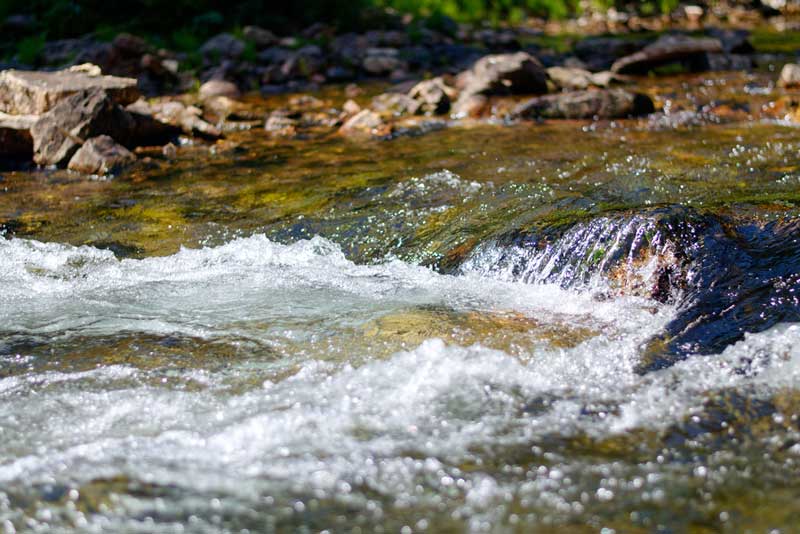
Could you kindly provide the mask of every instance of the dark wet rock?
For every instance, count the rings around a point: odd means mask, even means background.
[[[575,46],[574,51],[578,58],[584,62],[587,69],[593,71],[597,71],[608,70],[617,59],[635,53],[647,44],[640,40],[623,39],[612,37],[591,37],[580,41]]]
[[[594,118],[605,119],[620,118],[645,115],[654,111],[654,106],[652,101],[648,96],[619,89],[595,90],[578,91],[537,97],[520,104],[514,111],[512,115],[523,118],[568,119],[585,119]]]
[[[289,49],[277,46],[272,46],[260,51],[257,56],[259,62],[264,64],[273,65],[281,65],[285,62],[292,56],[293,52]]]
[[[356,75],[354,70],[352,69],[337,65],[327,68],[324,74],[326,79],[331,82],[346,82],[355,79]]]
[[[127,33],[122,33],[117,35],[112,42],[113,47],[120,55],[128,57],[139,57],[150,51],[150,47],[143,38]]]
[[[704,54],[702,58],[694,63],[698,70],[719,71],[749,71],[755,66],[753,58],[749,55],[739,54],[717,53],[712,53],[708,54]]]
[[[710,38],[697,38],[680,35],[665,35],[636,53],[621,58],[612,64],[611,71],[618,73],[643,73],[662,65],[682,61],[686,62],[694,60],[706,54],[723,52],[722,44],[718,39]]]
[[[451,105],[451,99],[455,94],[455,90],[446,85],[441,76],[433,79],[423,81],[418,83],[409,91],[408,96],[415,101],[420,103],[419,112],[426,114],[438,115],[447,113]]]
[[[375,111],[379,113],[398,116],[403,115],[413,115],[420,111],[422,107],[422,102],[414,99],[403,93],[384,93],[373,98],[371,107]]]
[[[10,115],[0,112],[0,157],[22,158],[31,159],[33,152],[33,141],[29,131],[38,118],[36,115]]]
[[[126,166],[135,161],[135,155],[107,135],[103,135],[87,139],[70,160],[68,166],[70,170],[84,174],[104,176],[110,174],[116,174]]]
[[[201,100],[207,100],[216,97],[222,96],[230,98],[238,98],[241,94],[236,84],[226,80],[209,80],[200,86],[199,91],[199,96]]]
[[[750,32],[743,29],[731,29],[712,28],[708,30],[708,35],[720,41],[724,52],[728,54],[749,54],[755,52],[755,49],[749,41]]]
[[[382,75],[391,73],[397,70],[406,68],[405,62],[400,58],[398,50],[394,48],[371,48],[366,51],[366,55],[361,64],[362,68],[371,75]]]
[[[256,26],[245,26],[243,29],[243,37],[254,44],[256,48],[260,50],[275,45],[279,41],[278,37],[272,32],[266,29]]]
[[[542,94],[547,92],[547,75],[543,66],[536,58],[525,52],[518,52],[513,54],[503,54],[486,56],[477,61],[471,69],[461,75],[463,87],[463,93],[468,94],[499,95],[518,94]]]
[[[213,59],[218,59],[222,58],[235,59],[240,57],[244,53],[246,46],[244,42],[229,33],[223,33],[215,36],[204,43],[200,49],[200,51],[205,57]]]
[[[800,86],[800,65],[791,63],[784,65],[779,76],[778,84],[780,87],[791,88]]]
[[[106,95],[112,102],[123,105],[130,104],[140,97],[136,79],[97,75],[81,71],[71,70],[49,72],[8,70],[0,73],[0,111],[11,114],[41,114],[47,112],[59,103],[74,94],[86,90],[99,89],[104,91]]]
[[[321,49],[315,45],[308,45],[297,50],[285,61],[281,67],[281,73],[287,78],[307,78],[322,71],[325,65],[325,60]]]

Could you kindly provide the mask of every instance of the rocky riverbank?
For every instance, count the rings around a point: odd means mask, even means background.
[[[654,115],[653,124],[714,116],[722,119],[795,118],[796,103],[791,91],[800,77],[789,53],[777,54],[757,49],[751,27],[766,20],[730,8],[723,19],[713,10],[699,12],[688,5],[671,16],[640,19],[633,17],[561,23],[562,32],[581,22],[589,33],[612,30],[619,32],[579,39],[549,36],[546,25],[499,29],[471,28],[454,24],[436,30],[397,20],[391,29],[337,35],[332,28],[317,23],[297,36],[281,37],[263,28],[248,26],[236,35],[222,32],[201,45],[194,58],[151,46],[144,38],[121,33],[110,42],[99,42],[90,37],[44,43],[38,61],[42,68],[19,67],[0,72],[0,162],[5,167],[67,168],[80,173],[98,175],[116,174],[138,159],[171,159],[182,146],[202,143],[236,145],[223,140],[229,132],[261,128],[268,137],[293,139],[337,135],[361,139],[388,139],[483,121],[506,124],[522,121],[567,120],[613,120]],[[677,117],[670,96],[652,85],[643,88],[642,80],[693,72],[722,71],[751,72],[784,68],[775,79],[787,96],[762,107],[732,108],[723,102],[711,109],[686,110],[691,116]],[[771,24],[792,25],[783,18]]]

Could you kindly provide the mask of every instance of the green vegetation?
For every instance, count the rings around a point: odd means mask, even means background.
[[[519,22],[529,15],[556,18],[578,14],[586,4],[577,0],[302,0],[294,2],[263,2],[259,0],[245,0],[230,2],[219,0],[136,0],[128,2],[108,2],[104,0],[0,0],[0,20],[12,14],[33,14],[36,18],[36,31],[46,31],[49,38],[69,37],[95,32],[106,36],[123,30],[148,35],[160,36],[182,48],[196,47],[196,41],[225,29],[252,24],[260,25],[282,34],[299,30],[314,22],[322,21],[335,24],[343,30],[392,26],[393,18],[385,16],[387,8],[399,13],[409,13],[428,19],[433,23],[446,17],[461,22]],[[669,11],[677,5],[677,0],[653,0],[642,2],[628,2],[621,0],[591,0],[589,5],[598,9],[605,9],[615,5],[620,8],[632,7],[642,12]]]

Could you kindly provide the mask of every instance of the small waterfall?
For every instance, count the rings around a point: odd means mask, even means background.
[[[476,248],[461,266],[461,273],[472,273],[498,279],[536,284],[541,283],[557,284],[563,287],[604,287],[610,284],[634,290],[656,283],[659,270],[667,259],[673,259],[673,245],[660,228],[655,218],[643,215],[602,217],[575,225],[554,241],[527,236],[513,239],[507,244],[501,244],[501,240],[489,241]]]

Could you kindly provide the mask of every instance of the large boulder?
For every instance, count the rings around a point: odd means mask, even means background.
[[[31,128],[31,136],[33,140],[34,160],[37,164],[45,166],[62,166],[66,164],[86,139],[102,135],[109,135],[120,143],[128,147],[150,144],[164,144],[177,134],[177,130],[147,114],[127,111],[117,103],[103,90],[96,89],[81,91],[72,95],[38,118]]]
[[[33,152],[33,142],[30,133],[30,129],[39,117],[32,115],[8,115],[0,112],[0,157],[23,158],[30,159]]]
[[[50,72],[7,70],[0,73],[0,111],[11,114],[24,115],[35,115],[47,112],[59,103],[78,92],[94,89],[103,90],[110,101],[124,106],[135,101],[140,97],[136,79],[97,75],[97,71],[73,70]]]
[[[67,168],[71,170],[85,174],[102,176],[118,172],[127,165],[135,161],[136,156],[123,146],[117,143],[110,137],[106,135],[88,138],[70,160]]]
[[[495,95],[522,94],[543,94],[547,92],[547,74],[543,66],[536,58],[525,52],[518,52],[511,54],[502,54],[485,56],[476,62],[472,69],[461,75],[463,82],[463,93],[470,94]]]
[[[644,73],[659,66],[680,61],[702,60],[705,54],[715,54],[724,52],[721,41],[714,38],[697,38],[680,35],[664,35],[638,52],[618,59],[611,67],[611,71],[617,73]]]
[[[514,110],[513,115],[522,118],[566,119],[590,119],[594,118],[605,119],[621,118],[648,114],[654,111],[653,101],[645,94],[633,93],[620,89],[609,89],[607,90],[588,90],[541,96],[527,101],[521,104]]]

